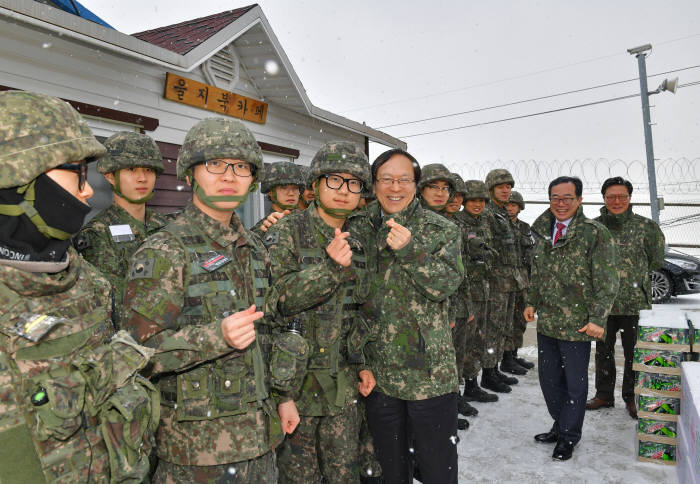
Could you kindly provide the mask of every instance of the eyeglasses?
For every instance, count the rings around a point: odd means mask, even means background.
[[[564,197],[552,196],[554,197],[550,197],[550,203],[555,205],[560,204],[567,205],[571,205],[578,198],[572,197]]]
[[[60,169],[72,171],[78,174],[78,190],[81,191],[83,190],[87,181],[88,168],[85,159],[77,163],[66,163],[58,166],[57,169]]]
[[[621,195],[608,195],[604,196],[604,198],[606,202],[619,201],[627,201],[630,197],[630,195],[623,194]]]
[[[322,176],[324,176],[326,185],[329,189],[338,190],[345,184],[346,184],[349,192],[356,194],[361,193],[363,188],[363,182],[360,180],[355,178],[349,179],[344,178],[338,175],[332,175],[326,174]]]
[[[234,175],[241,177],[251,177],[254,173],[254,166],[246,162],[241,162],[229,163],[222,160],[209,160],[204,162],[206,170],[210,173],[215,174],[224,174],[230,166]]]
[[[405,178],[396,179],[389,177],[376,178],[376,182],[384,186],[393,186],[394,183],[398,183],[399,186],[404,187],[414,183],[415,182],[413,179]]]
[[[434,192],[438,192],[441,191],[445,193],[449,193],[451,191],[449,185],[442,187],[438,185],[432,184],[428,184],[424,187]]]

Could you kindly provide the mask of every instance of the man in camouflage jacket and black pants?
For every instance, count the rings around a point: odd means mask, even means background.
[[[637,326],[640,310],[651,308],[651,292],[650,271],[660,268],[663,264],[665,249],[665,238],[658,225],[654,221],[633,213],[630,202],[633,188],[630,182],[620,177],[614,177],[605,181],[601,190],[605,204],[596,220],[606,226],[610,232],[616,245],[618,260],[617,268],[620,278],[620,288],[607,321],[607,329],[605,342],[596,342],[596,396],[587,402],[586,408],[590,410],[614,406],[614,391],[616,374],[614,352],[617,331],[620,331],[624,353],[624,371],[622,389],[622,396],[631,417],[636,418],[637,412],[634,397],[634,372],[632,368],[633,350],[637,337]]]
[[[537,311],[538,370],[541,388],[550,414],[554,422],[550,431],[535,436],[535,441],[543,443],[556,443],[552,458],[563,460],[571,458],[574,447],[581,437],[588,386],[588,368],[591,340],[603,338],[608,315],[619,286],[614,243],[608,230],[601,224],[585,217],[581,207],[582,181],[573,177],[559,177],[549,184],[550,208],[537,218],[532,227],[537,243],[533,264],[531,286],[526,300],[525,319],[532,322]]]

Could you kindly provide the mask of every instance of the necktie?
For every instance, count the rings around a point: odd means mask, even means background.
[[[555,234],[552,245],[555,245],[559,238],[563,235],[563,231],[566,226],[562,223],[556,223],[557,231]]]

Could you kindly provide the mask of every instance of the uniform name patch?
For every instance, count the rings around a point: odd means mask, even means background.
[[[135,237],[129,224],[122,224],[120,225],[110,225],[109,228],[112,238],[116,242],[127,242],[135,240]]]
[[[213,252],[208,252],[202,256],[204,260],[200,265],[203,269],[209,272],[214,271],[231,261],[231,259],[224,255]]]
[[[13,327],[9,328],[12,332],[30,341],[34,342],[38,341],[55,326],[60,323],[64,323],[68,321],[63,318],[55,317],[44,314],[21,313],[19,321]]]

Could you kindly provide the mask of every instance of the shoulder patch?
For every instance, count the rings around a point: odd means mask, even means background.
[[[275,244],[279,243],[280,237],[280,235],[278,231],[269,231],[269,229],[267,233],[263,235],[262,240],[265,246],[268,247]]]
[[[149,279],[153,278],[155,265],[155,258],[142,258],[140,259],[134,259],[131,264],[129,276],[130,279]]]

